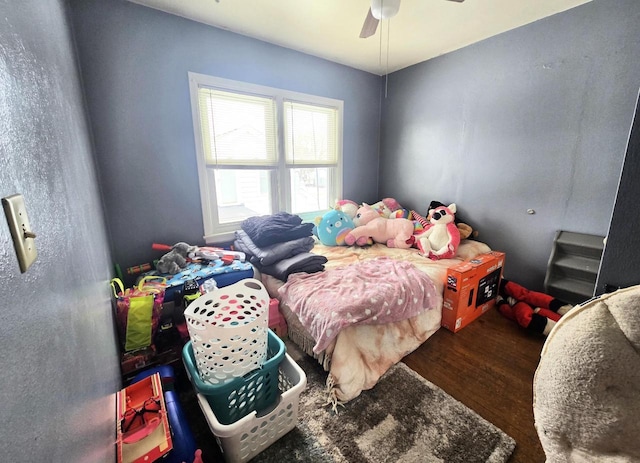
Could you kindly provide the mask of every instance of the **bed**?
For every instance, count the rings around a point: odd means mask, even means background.
[[[290,308],[289,287],[291,278],[286,283],[265,273],[260,276],[270,295],[280,300],[280,309],[287,322],[289,338],[305,352],[315,358],[328,373],[327,384],[329,399],[333,406],[354,399],[364,390],[371,389],[382,375],[392,366],[423,343],[440,328],[443,292],[447,268],[491,250],[486,244],[472,240],[462,240],[455,259],[431,260],[419,254],[417,249],[398,249],[379,244],[361,248],[338,246],[333,247],[316,244],[311,252],[327,257],[324,273],[329,274],[334,268],[341,272],[347,266],[359,265],[367,261],[366,265],[372,264],[371,258],[377,261],[393,260],[415,269],[428,276],[438,296],[429,300],[428,307],[421,307],[417,314],[401,320],[383,323],[369,322],[365,324],[352,324],[341,329],[322,349],[318,351],[319,341],[310,332],[311,327],[303,325],[299,316]],[[380,300],[379,305],[389,301]]]

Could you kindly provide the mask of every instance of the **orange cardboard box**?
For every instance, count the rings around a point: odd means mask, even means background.
[[[442,320],[441,324],[450,331],[457,332],[494,306],[498,293],[499,285],[502,275],[505,257],[505,252],[492,251],[461,263],[449,268],[443,298]]]

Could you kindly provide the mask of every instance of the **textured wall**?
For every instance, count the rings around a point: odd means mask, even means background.
[[[201,245],[203,232],[191,108],[187,76],[189,71],[344,100],[344,196],[360,201],[375,201],[377,196],[379,104],[380,78],[377,76],[124,1],[71,0],[73,20],[102,181],[108,223],[113,241],[113,258],[124,267],[160,257],[150,249],[153,242],[173,244],[179,240]]]
[[[25,275],[20,273],[9,230],[3,214],[0,222],[0,305],[2,312],[0,327],[1,374],[0,379],[0,416],[3,432],[0,448],[0,460],[8,462],[115,462],[115,392],[120,388],[119,371],[108,287],[110,262],[102,208],[71,35],[63,0],[22,0],[18,8],[13,1],[1,0],[0,9],[0,197],[23,193],[30,222],[37,235],[38,259]]]
[[[505,276],[532,288],[541,290],[556,229],[603,235],[607,234],[640,80],[640,3],[636,0],[597,0],[390,75],[387,97],[383,102],[380,196],[394,195],[401,201],[425,213],[430,201],[457,202],[461,214],[480,230],[480,238],[496,249],[506,251]],[[535,209],[535,215],[527,215],[527,209]]]

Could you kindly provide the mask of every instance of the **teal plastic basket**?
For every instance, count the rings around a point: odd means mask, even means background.
[[[195,357],[191,340],[186,343],[182,352],[183,361],[188,376],[196,391],[205,396],[213,412],[220,423],[226,425],[231,424],[253,411],[260,411],[275,403],[280,393],[278,386],[279,366],[284,358],[286,351],[285,343],[269,328],[267,344],[267,358],[262,367],[223,384],[215,385],[202,380],[197,369]]]

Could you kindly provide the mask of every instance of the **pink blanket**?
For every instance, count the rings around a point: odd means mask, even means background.
[[[379,257],[313,274],[296,273],[291,275],[288,281],[279,290],[282,302],[286,303],[298,317],[316,341],[313,351],[318,353],[325,349],[344,327],[356,324],[381,324],[403,320],[415,316],[428,308],[441,307],[442,298],[431,279],[409,262],[400,261],[385,257]]]

